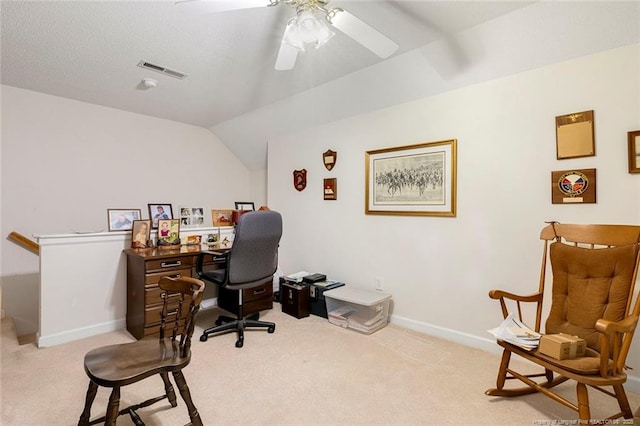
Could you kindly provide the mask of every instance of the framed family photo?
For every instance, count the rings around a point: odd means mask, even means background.
[[[232,226],[232,210],[228,209],[213,209],[212,212],[212,220],[213,226],[217,227],[224,226]]]
[[[131,239],[132,243],[132,248],[144,248],[148,247],[150,239],[151,225],[151,220],[134,220],[132,228],[132,235]]]
[[[180,207],[180,221],[181,227],[198,227],[204,225],[204,217],[203,213],[204,209],[201,207]]]
[[[173,219],[172,207],[170,203],[157,203],[155,204],[148,204],[149,215],[149,219],[152,220],[152,228],[155,229],[158,227],[158,220],[163,219]]]
[[[175,244],[179,244],[180,223],[180,219],[158,219],[158,226],[157,237],[159,245],[163,244],[170,245]]]
[[[132,228],[133,221],[141,219],[141,209],[107,209],[108,223],[108,231],[116,231],[131,230]]]
[[[367,151],[365,155],[365,214],[388,215],[456,216],[457,139]]]

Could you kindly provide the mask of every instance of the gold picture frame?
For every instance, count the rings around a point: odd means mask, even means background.
[[[232,226],[232,209],[213,209],[211,213],[212,213],[212,220],[213,226],[219,227],[224,226]]]
[[[591,156],[595,156],[594,115],[594,110],[590,110],[555,117],[556,127],[556,151],[558,160]]]
[[[450,139],[441,141],[367,151],[365,155],[365,214],[456,217],[457,139]]]
[[[628,153],[629,173],[640,173],[640,130],[628,132]]]

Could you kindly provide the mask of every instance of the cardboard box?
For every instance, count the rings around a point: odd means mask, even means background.
[[[539,343],[539,352],[559,360],[569,359],[584,356],[586,349],[586,341],[576,336],[561,333],[559,334],[551,334],[542,336]]]

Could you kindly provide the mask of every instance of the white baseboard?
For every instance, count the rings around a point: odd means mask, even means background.
[[[126,319],[120,319],[90,326],[67,331],[46,336],[42,336],[37,332],[37,346],[41,348],[53,346],[109,332],[125,329],[126,325]]]
[[[493,353],[500,355],[502,352],[501,347],[497,345],[493,339],[485,338],[451,329],[427,323],[417,321],[394,315],[390,315],[390,322],[397,325],[428,335],[432,336],[482,350],[486,352]],[[625,388],[629,392],[640,393],[640,376],[636,375],[632,375],[627,372],[628,376]],[[499,367],[497,363],[496,370]]]

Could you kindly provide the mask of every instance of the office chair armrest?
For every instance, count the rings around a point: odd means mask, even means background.
[[[204,272],[203,268],[204,260],[207,255],[219,257],[227,257],[229,253],[227,250],[226,252],[218,251],[202,250],[198,255],[195,266],[198,277],[203,278],[207,278],[207,274]]]

